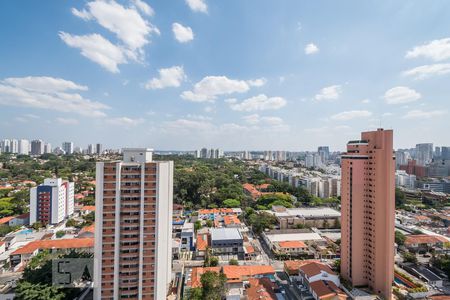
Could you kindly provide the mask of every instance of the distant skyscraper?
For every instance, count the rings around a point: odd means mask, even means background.
[[[441,158],[445,160],[450,160],[450,147],[441,147]]]
[[[320,155],[322,163],[326,164],[325,163],[329,160],[329,146],[319,146],[318,149],[318,154]]]
[[[165,161],[152,161],[152,149],[123,149],[123,161],[98,162],[96,169],[96,221],[95,244],[94,299],[166,299],[169,284],[171,279],[172,221],[173,189],[173,162]]]
[[[69,155],[73,154],[74,146],[73,142],[63,142],[62,144],[62,148],[64,151],[66,155]]]
[[[18,153],[24,155],[28,155],[30,151],[30,144],[28,140],[24,139],[20,139],[18,143]]]
[[[87,150],[87,154],[92,155],[95,153],[95,145],[93,144],[89,144]]]
[[[0,142],[0,144],[1,152],[6,153],[11,153],[11,141],[9,139],[5,139]]]
[[[44,152],[44,142],[41,140],[34,140],[32,141],[31,142],[31,155],[42,155]]]
[[[433,144],[431,143],[423,143],[421,144],[417,144],[416,147],[416,151],[415,155],[417,163],[418,164],[424,166],[428,164],[432,161],[433,155]]]
[[[101,155],[103,151],[103,149],[102,144],[98,143],[96,145],[96,153],[97,155]]]
[[[391,299],[392,285],[394,277],[394,257],[395,175],[395,161],[393,157],[393,130],[378,129],[377,131],[363,132],[360,140],[347,142],[347,152],[342,155],[341,202],[341,212],[342,216],[341,227],[341,275],[355,286],[368,286],[377,294],[386,299]]]
[[[202,148],[200,151],[200,158],[208,158],[209,154],[208,156],[209,153],[207,148]]]
[[[45,143],[44,148],[44,153],[52,153],[52,147],[50,143]]]
[[[44,224],[56,224],[62,222],[67,217],[73,214],[74,210],[74,183],[65,181],[60,178],[55,179],[49,178],[44,180],[43,184],[30,189],[30,225],[38,221]]]
[[[441,147],[435,147],[434,156],[434,158],[438,158],[438,160],[441,156]]]
[[[20,153],[19,152],[19,143],[17,139],[11,139],[10,142],[10,152],[14,154]]]

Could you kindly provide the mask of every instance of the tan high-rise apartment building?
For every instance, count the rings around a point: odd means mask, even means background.
[[[341,275],[355,286],[367,286],[384,299],[391,299],[392,286],[394,274],[394,238],[395,198],[395,158],[393,150],[393,130],[378,129],[377,131],[363,132],[360,140],[350,141],[347,145],[347,152],[342,155],[341,204]]]
[[[103,299],[166,299],[167,292],[171,277],[171,245],[173,189],[173,162],[165,161],[152,161],[152,149],[123,149],[123,161],[98,162],[96,168],[96,212],[94,277],[94,299],[98,300]]]

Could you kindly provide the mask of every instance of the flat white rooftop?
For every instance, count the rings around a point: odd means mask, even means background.
[[[243,238],[240,232],[237,228],[213,228],[215,229],[211,229],[211,239],[214,240],[238,240]]]
[[[296,233],[276,234],[268,234],[267,237],[270,241],[270,242],[291,241],[307,241],[318,240],[322,240],[322,238],[319,234],[312,232],[308,233]]]
[[[331,217],[340,217],[341,213],[338,211],[334,209],[327,207],[321,207],[317,208],[287,208],[286,211],[280,212],[278,212],[268,211],[278,217],[288,217],[292,216],[293,217],[298,216],[306,218],[310,218]]]

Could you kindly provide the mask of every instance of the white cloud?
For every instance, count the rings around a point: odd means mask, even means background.
[[[40,92],[62,92],[68,90],[74,90],[87,91],[88,87],[74,83],[74,82],[58,78],[43,76],[37,77],[27,76],[29,77],[11,78],[6,78],[1,82],[14,86],[19,87],[26,90]]]
[[[445,110],[424,111],[421,110],[413,110],[409,111],[401,118],[406,119],[430,119],[430,118],[442,116],[447,114],[447,111]]]
[[[71,118],[67,118],[60,117],[56,118],[56,121],[61,124],[66,125],[77,125],[79,123],[77,119]]]
[[[416,79],[423,79],[437,75],[442,75],[450,73],[450,64],[446,63],[448,64],[437,64],[425,65],[414,68],[403,72],[402,74],[405,76],[410,76],[415,78]]]
[[[385,92],[384,98],[387,104],[403,104],[412,102],[416,101],[421,98],[421,94],[412,89],[408,87],[400,86],[389,89],[389,90]]]
[[[260,79],[251,80],[247,80],[248,85],[256,87],[260,87],[266,84],[267,80],[264,78],[258,78]]]
[[[140,11],[144,14],[149,16],[153,16],[154,14],[154,10],[145,2],[141,0],[132,0],[133,3],[137,8]]]
[[[85,20],[95,19],[98,24],[115,34],[129,49],[134,50],[139,49],[149,43],[149,36],[154,33],[159,35],[159,30],[141,16],[136,8],[142,11],[143,9],[148,11],[148,8],[144,8],[146,4],[141,1],[135,1],[136,7],[125,7],[112,0],[107,1],[97,0],[86,3],[86,8],[81,11],[73,10],[74,14]]]
[[[208,10],[206,5],[205,0],[186,0],[186,2],[192,11],[196,12],[200,12],[207,13]]]
[[[331,116],[330,118],[331,120],[340,121],[346,121],[357,118],[364,118],[369,117],[373,114],[369,111],[365,110],[353,110],[351,111],[345,111]]]
[[[107,119],[106,122],[112,125],[114,125],[126,127],[131,127],[136,126],[143,123],[145,120],[141,118],[136,118],[122,117],[119,117],[115,118]]]
[[[230,104],[232,104],[237,103],[237,99],[235,98],[227,98],[229,99],[225,99],[224,102]]]
[[[217,96],[230,94],[237,93],[242,93],[247,92],[250,88],[246,81],[230,79],[225,76],[207,76],[200,81],[195,84],[192,91],[184,91],[181,95],[182,99],[189,100],[195,102],[200,102],[211,101],[215,100]]]
[[[172,26],[172,30],[174,34],[176,40],[180,42],[181,43],[185,43],[193,40],[194,38],[194,34],[191,28],[187,26],[187,27],[184,26],[178,23],[173,23]]]
[[[342,93],[342,89],[340,85],[333,85],[331,86],[325,87],[322,89],[321,89],[320,93],[315,96],[315,100],[319,101],[326,100],[335,100],[339,99],[340,94]]]
[[[264,94],[260,94],[260,95],[249,98],[240,103],[230,104],[230,109],[238,111],[248,111],[269,110],[274,110],[279,109],[285,106],[287,102],[284,98],[280,97],[268,97]]]
[[[102,36],[98,34],[83,35],[83,36],[68,34],[70,33],[60,32],[59,35],[62,40],[70,47],[80,49],[83,56],[100,65],[110,72],[115,73],[119,73],[118,65],[121,64],[127,63],[126,52],[121,48],[113,44]]]
[[[431,59],[434,61],[441,61],[450,58],[450,38],[443,38],[445,39],[434,40],[428,43],[415,47],[407,52],[405,58],[413,58],[422,57]]]
[[[309,55],[314,54],[318,52],[319,52],[319,48],[313,43],[311,43],[306,45],[304,50],[305,54]]]
[[[167,128],[177,130],[175,131],[184,130],[189,130],[187,131],[194,130],[202,130],[200,131],[211,130],[215,128],[215,127],[211,122],[203,120],[194,120],[182,118],[183,119],[178,119],[174,121],[166,122],[166,124]]]
[[[179,87],[186,78],[183,67],[181,66],[172,66],[174,67],[160,69],[158,70],[159,74],[159,78],[154,78],[147,82],[145,86],[146,89],[160,89],[170,87]]]
[[[381,115],[383,117],[388,117],[393,115],[394,114],[390,112],[386,112]]]
[[[363,99],[361,102],[361,103],[366,104],[367,104],[371,102],[370,99]]]
[[[284,131],[289,129],[289,126],[285,124],[283,119],[279,117],[271,116],[260,116],[257,114],[253,114],[242,117],[243,121],[252,127],[248,128],[258,130],[262,129],[267,130],[271,130]]]
[[[334,126],[332,127],[325,126],[313,128],[305,128],[304,130],[305,132],[314,133],[323,133],[327,134],[330,133],[334,134],[337,132],[341,134],[342,134],[343,131],[347,131],[352,128],[351,127],[346,125],[342,125],[338,126]]]
[[[141,0],[131,0],[132,4],[130,7],[126,7],[113,0],[106,1],[102,0],[95,0],[87,3],[85,8],[81,10],[72,7],[72,13],[78,17],[85,21],[95,20],[99,25],[115,34],[120,42],[116,44],[111,42],[99,34],[96,33],[87,35],[74,35],[63,32],[58,33],[60,37],[68,46],[80,49],[82,55],[99,64],[111,72],[118,73],[118,65],[126,63],[130,60],[137,61],[142,61],[145,53],[143,47],[150,42],[150,38],[152,34],[160,34],[159,30],[143,17],[143,15],[151,16],[154,13],[152,8],[146,3]]]
[[[70,81],[59,78],[47,77],[25,77],[21,78],[7,78],[0,81],[0,105],[36,108],[50,110],[73,113],[91,117],[102,117],[106,115],[104,111],[110,107],[100,102],[92,101],[81,96],[75,91],[83,91],[88,90],[86,86],[80,85]]]

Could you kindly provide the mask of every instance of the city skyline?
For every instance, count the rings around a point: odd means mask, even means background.
[[[275,139],[279,150],[312,150],[321,145],[329,145],[332,150],[344,150],[345,142],[360,132],[381,127],[395,129],[394,148],[410,148],[419,143],[433,142],[435,146],[450,145],[450,136],[439,129],[447,127],[448,105],[445,97],[450,90],[448,85],[450,50],[450,40],[445,29],[449,24],[449,4],[441,1],[432,4],[416,1],[405,3],[378,2],[376,7],[370,3],[331,3],[325,11],[320,3],[297,3],[292,1],[274,5],[268,1],[246,2],[179,1],[175,3],[136,0],[132,1],[87,1],[83,3],[28,3],[22,6],[12,2],[4,2],[0,11],[5,47],[0,48],[0,116],[2,120],[2,138],[38,138],[59,146],[64,141],[73,141],[76,146],[97,142],[113,148],[153,145],[155,149],[172,150],[178,149],[193,150],[203,147],[229,149],[271,149]]]

